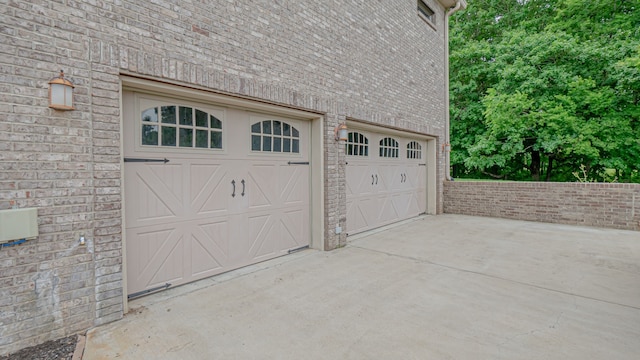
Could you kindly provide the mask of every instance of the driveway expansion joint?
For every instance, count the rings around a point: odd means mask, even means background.
[[[605,303],[613,305],[638,310],[640,310],[640,307],[632,305],[624,304],[596,298],[575,293],[546,287],[534,284],[516,280],[494,275],[476,271],[438,263],[424,258],[420,258],[412,256],[402,255],[355,245],[351,244],[346,246],[387,255],[402,259],[409,260],[438,267],[444,268],[464,273],[468,273],[482,276],[490,278],[509,282],[529,287],[562,294],[584,299]]]

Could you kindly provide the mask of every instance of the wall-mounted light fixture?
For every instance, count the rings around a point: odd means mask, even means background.
[[[335,140],[338,141],[346,141],[348,138],[348,129],[346,125],[347,124],[342,123],[342,124],[337,125],[334,131],[335,133]]]
[[[52,78],[49,82],[49,107],[58,110],[74,110],[73,103],[73,90],[74,86],[72,82],[64,78],[64,73],[61,69],[59,76]]]

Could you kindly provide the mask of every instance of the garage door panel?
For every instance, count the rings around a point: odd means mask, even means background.
[[[349,235],[368,228],[374,225],[378,218],[378,204],[376,198],[355,198],[355,199],[347,201],[347,228]]]
[[[392,197],[392,202],[395,209],[398,214],[398,218],[406,218],[416,216],[421,213],[418,199],[415,192],[407,192],[405,193],[397,194]]]
[[[130,223],[146,220],[165,220],[177,217],[180,207],[174,199],[168,199],[159,195],[159,190],[137,174],[135,179],[137,192],[136,191],[137,198],[133,210],[127,213],[130,218]]]
[[[309,198],[308,194],[309,190],[308,168],[305,166],[284,166],[280,168],[279,175],[279,183],[280,185],[279,192],[282,205],[289,205],[304,204],[308,203]]]
[[[176,199],[178,203],[182,203],[184,190],[184,178],[183,174],[186,169],[184,164],[173,164],[170,163],[162,165],[154,164],[149,164],[143,168],[150,171],[154,175],[153,180],[161,183],[163,187],[163,191],[167,191]]]
[[[258,216],[253,216],[248,219],[249,247],[248,252],[250,261],[256,261],[262,258],[275,255],[275,245],[279,237],[278,228],[274,219],[275,216],[269,215],[256,215]]]
[[[197,225],[192,227],[191,260],[190,258],[192,276],[197,276],[220,269],[227,265],[228,259],[228,224],[225,218],[217,222]]]
[[[278,195],[277,187],[278,173],[276,165],[260,165],[258,166],[252,166],[248,174],[248,179],[245,184],[247,190],[246,195],[248,198],[249,208],[251,209],[268,207],[277,204],[276,199]]]
[[[380,182],[375,184],[378,188],[377,192],[394,191],[399,190],[403,188],[402,175],[401,177],[402,169],[400,166],[394,165],[382,165],[378,166],[375,172],[380,178]]]
[[[377,198],[378,218],[377,216],[378,223],[383,224],[387,224],[399,218],[399,214],[393,204],[391,197],[387,196],[382,196]]]
[[[175,179],[174,175],[165,179],[158,177],[157,171],[153,171],[155,166],[144,164],[127,164],[127,170],[131,170],[132,175],[129,183],[134,185],[124,190],[136,197],[135,201],[128,205],[132,205],[131,210],[127,212],[127,220],[130,224],[135,226],[138,221],[147,220],[164,220],[181,216],[183,212],[183,207],[181,198],[175,195],[173,191],[174,186],[170,183]],[[173,166],[170,173],[180,172],[181,167]]]
[[[281,225],[281,239],[279,240],[280,245],[277,250],[285,251],[298,248],[309,245],[309,228],[305,219],[309,217],[308,206],[300,209],[285,211],[280,219]]]
[[[212,215],[212,213],[225,213],[229,208],[229,202],[231,191],[227,183],[229,173],[227,169],[221,165],[211,165],[195,164],[190,166],[190,200],[191,202],[190,207],[197,214],[205,214]]]
[[[129,278],[132,287],[138,289],[150,287],[179,279],[183,277],[183,235],[180,230],[174,229],[160,229],[162,230],[140,232],[136,234],[136,241],[131,243],[127,243],[127,253],[135,256],[127,256],[127,266],[135,276]]]
[[[372,171],[370,170],[368,165],[352,164],[348,164],[348,170],[346,174],[346,184],[347,198],[351,195],[362,195],[371,194],[373,191],[373,187],[375,180],[375,176],[372,177]]]

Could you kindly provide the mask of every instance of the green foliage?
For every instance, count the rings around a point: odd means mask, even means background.
[[[452,149],[451,160],[455,177],[486,177],[521,180],[576,181],[576,174],[589,181],[624,181],[640,182],[640,13],[639,0],[547,0],[478,0],[470,2],[469,8],[451,20],[451,115]]]

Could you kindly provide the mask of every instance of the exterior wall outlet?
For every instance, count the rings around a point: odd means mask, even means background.
[[[338,225],[336,225],[335,232],[335,234],[339,234],[342,233],[342,228]]]

